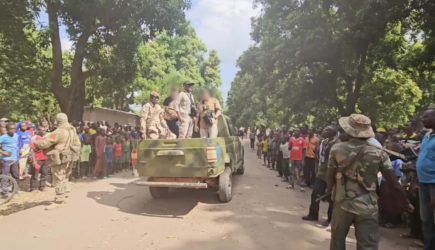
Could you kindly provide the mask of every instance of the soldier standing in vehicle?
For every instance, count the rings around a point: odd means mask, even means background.
[[[57,129],[46,136],[45,140],[40,140],[34,141],[34,144],[37,149],[43,149],[47,159],[46,163],[51,169],[53,186],[56,194],[54,202],[46,207],[47,210],[53,208],[55,208],[64,203],[69,191],[68,182],[69,176],[71,172],[73,162],[79,160],[80,150],[80,143],[75,129],[68,121],[67,115],[63,113],[60,113],[56,115],[55,119],[58,125]]]
[[[198,104],[199,117],[199,121],[196,128],[199,129],[200,134],[201,138],[216,138],[218,135],[218,118],[222,113],[222,109],[220,104],[217,99],[210,96],[210,92],[206,89],[201,89],[201,100]]]
[[[175,135],[171,133],[168,127],[166,122],[163,117],[163,110],[158,103],[160,96],[155,90],[150,93],[150,101],[144,105],[142,109],[141,122],[141,130],[143,139],[152,139],[175,138]]]
[[[165,99],[163,103],[164,113],[164,118],[166,121],[167,125],[171,132],[175,134],[177,138],[178,136],[179,129],[178,118],[177,113],[175,109],[175,102],[178,97],[179,92],[177,87],[172,87],[171,90],[170,96]]]
[[[185,81],[184,84],[184,91],[179,93],[178,97],[174,105],[177,113],[179,124],[179,138],[191,138],[193,133],[194,127],[196,123],[196,119],[198,115],[198,111],[195,105],[194,98],[192,94],[192,86],[195,84],[189,81]]]
[[[348,141],[337,143],[331,148],[328,166],[328,193],[332,191],[333,186],[335,185],[334,199],[334,205],[331,228],[331,237],[330,250],[344,250],[346,247],[345,242],[349,229],[352,224],[355,226],[355,234],[357,241],[357,249],[360,250],[378,249],[379,235],[378,210],[376,189],[377,175],[379,171],[391,186],[394,191],[401,195],[403,199],[403,208],[411,212],[413,209],[402,190],[393,171],[389,157],[382,149],[372,146],[367,143],[367,139],[375,136],[371,126],[371,120],[366,116],[359,114],[352,114],[351,116],[340,118],[339,123],[343,130],[349,137]]]

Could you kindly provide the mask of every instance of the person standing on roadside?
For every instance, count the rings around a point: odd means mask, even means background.
[[[261,144],[263,156],[264,164],[264,166],[268,166],[266,165],[268,150],[268,142],[265,138],[265,137],[264,135],[261,139]]]
[[[27,157],[24,157],[29,154],[30,150],[31,133],[30,132],[27,128],[28,128],[26,121],[22,121],[17,124],[16,133],[18,135],[19,141],[19,145],[20,155],[21,157],[19,161],[19,167],[20,179],[25,179],[23,178],[28,177],[28,170]]]
[[[289,140],[289,145],[291,165],[290,170],[289,178],[289,182],[290,186],[287,188],[294,188],[296,179],[296,184],[300,186],[300,191],[303,193],[304,189],[301,184],[301,176],[302,168],[304,164],[304,158],[306,150],[306,143],[305,139],[301,135],[300,130],[295,130],[292,137]]]
[[[279,173],[279,177],[282,177],[282,181],[288,181],[289,167],[290,155],[290,151],[288,145],[288,138],[284,137],[282,138],[281,139],[280,150],[282,159],[281,164],[282,165],[277,166],[278,168]]]
[[[327,182],[328,189],[327,193],[331,193],[335,185],[334,198],[334,205],[331,226],[331,235],[330,250],[342,250],[346,249],[346,237],[351,226],[354,224],[358,250],[370,250],[378,249],[379,237],[378,209],[376,189],[377,183],[377,174],[380,171],[387,182],[397,194],[400,194],[403,199],[402,208],[410,212],[414,209],[406,198],[406,196],[398,182],[396,175],[393,171],[389,157],[383,150],[369,144],[366,139],[375,137],[371,124],[370,118],[361,114],[353,114],[347,117],[343,117],[339,119],[340,126],[349,137],[348,141],[337,143],[331,149],[328,163]]]
[[[106,144],[106,139],[105,132],[103,128],[98,128],[97,132],[97,136],[95,141],[96,155],[96,161],[95,166],[93,172],[93,176],[99,178],[97,177],[102,177],[104,176],[105,168],[105,152],[104,152]]]
[[[222,109],[220,104],[217,99],[210,96],[210,92],[206,89],[201,89],[201,99],[199,103],[197,108],[199,112],[199,116],[198,123],[196,127],[196,131],[199,127],[200,138],[216,138],[218,135],[218,118],[222,113]]]
[[[424,250],[431,250],[435,249],[435,109],[430,109],[425,111],[422,119],[424,127],[432,130],[425,135],[421,144],[416,167],[419,180],[420,215],[423,226],[423,230]]]
[[[301,218],[304,220],[313,221],[317,221],[319,217],[319,206],[320,202],[318,199],[325,194],[327,185],[326,180],[326,175],[328,163],[329,154],[332,147],[337,141],[337,131],[336,127],[332,126],[327,126],[322,132],[322,137],[325,138],[321,143],[319,149],[319,165],[313,189],[311,196],[311,201],[309,209],[309,214]],[[332,216],[332,210],[333,206],[332,201],[329,196],[327,199],[329,204],[328,211],[328,216],[327,220],[321,224],[324,226],[328,226],[331,220]]]
[[[13,123],[9,123],[6,125],[7,133],[1,136],[0,137],[0,146],[1,144],[0,154],[2,155],[1,162],[2,169],[1,170],[1,174],[11,176],[17,180],[19,179],[19,139],[17,134],[15,133],[16,129],[16,125]],[[9,196],[9,191],[6,185],[6,181],[2,179],[2,183],[1,184],[2,188],[1,195],[5,196]]]
[[[256,139],[255,129],[251,129],[253,130],[250,130],[250,142],[251,150],[254,151],[255,147],[255,137]]]
[[[42,150],[36,150],[34,143],[36,141],[45,139],[44,137],[46,133],[46,128],[41,125],[37,127],[36,133],[31,139],[30,147],[34,150],[32,162],[31,176],[30,187],[30,191],[33,191],[39,189],[40,191],[44,191],[46,182],[46,178],[48,173],[48,168],[46,163],[47,157]]]
[[[179,124],[179,139],[187,138],[191,138],[193,133],[194,128],[196,125],[196,120],[198,115],[198,111],[195,104],[194,98],[192,92],[193,83],[189,81],[185,81],[183,85],[184,85],[184,91],[179,93],[178,97],[175,104],[175,109],[177,113]]]
[[[319,144],[320,140],[314,133],[314,129],[308,129],[308,134],[305,138],[307,147],[305,156],[305,160],[303,169],[304,177],[304,183],[306,186],[310,186],[314,185],[315,178],[315,174],[316,158],[315,152]]]

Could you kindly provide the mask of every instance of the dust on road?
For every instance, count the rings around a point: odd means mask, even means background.
[[[162,200],[153,200],[146,188],[133,185],[136,179],[127,174],[95,182],[74,184],[70,199],[67,204],[58,209],[47,211],[41,205],[16,213],[0,217],[0,241],[3,249],[30,249],[34,250],[69,249],[161,249],[169,250],[188,249],[307,249],[329,249],[330,229],[321,227],[318,223],[303,222],[300,218],[308,212],[310,189],[303,193],[285,189],[286,185],[276,178],[276,172],[267,169],[245,143],[245,175],[233,177],[233,200],[227,204],[220,203],[213,191],[193,190],[173,190],[169,198]],[[382,230],[381,250],[395,250],[406,249],[410,242],[399,239],[397,230]],[[356,249],[352,230],[348,239],[348,249]],[[325,204],[321,204],[321,214],[326,215]]]

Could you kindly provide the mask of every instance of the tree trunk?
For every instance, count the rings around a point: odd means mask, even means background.
[[[348,91],[348,95],[346,99],[346,108],[345,115],[349,115],[356,112],[356,105],[359,99],[360,94],[362,86],[364,82],[364,77],[365,71],[366,61],[368,46],[366,46],[361,52],[360,56],[359,57],[359,62],[357,71],[357,75],[354,77],[345,79],[346,81]]]
[[[46,0],[47,7],[47,11],[49,18],[50,33],[53,57],[53,66],[51,80],[52,84],[51,89],[60,105],[61,111],[67,114],[70,120],[82,121],[84,109],[86,103],[85,82],[90,73],[82,71],[83,65],[83,61],[85,57],[87,42],[89,38],[96,29],[95,25],[91,25],[84,30],[77,40],[75,51],[70,73],[71,81],[68,87],[63,87],[62,76],[63,67],[61,43],[59,32],[58,15],[59,1],[53,0]]]
[[[46,3],[47,7],[47,11],[49,19],[49,29],[51,41],[52,49],[52,63],[53,63],[51,75],[51,89],[59,103],[62,112],[66,112],[66,108],[67,108],[64,88],[62,84],[62,80],[63,62],[62,57],[61,42],[59,33],[58,14],[59,2],[54,0],[47,0]]]

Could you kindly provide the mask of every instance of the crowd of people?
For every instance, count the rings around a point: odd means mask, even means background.
[[[435,108],[424,112],[421,129],[418,121],[409,121],[400,128],[376,128],[366,116],[357,113],[321,128],[310,128],[306,125],[299,128],[261,129],[252,128],[249,137],[252,151],[257,145],[257,154],[267,168],[277,171],[277,177],[288,184],[287,188],[303,192],[307,187],[312,189],[309,211],[302,219],[309,221],[318,221],[320,201],[328,202],[327,219],[321,223],[325,226],[331,225],[331,250],[345,249],[345,239],[350,226],[354,224],[358,249],[377,249],[379,237],[378,224],[390,228],[406,222],[411,230],[400,237],[416,238],[415,244],[424,245],[424,249],[435,249]],[[20,181],[30,180],[30,192],[44,191],[47,183],[53,182],[56,190],[56,200],[61,204],[68,195],[67,179],[106,178],[118,172],[131,170],[137,158],[137,150],[140,139],[190,138],[195,130],[203,138],[217,137],[217,119],[223,112],[217,99],[211,97],[207,90],[202,90],[199,103],[195,103],[192,92],[193,83],[186,81],[182,93],[173,87],[170,95],[163,103],[163,108],[158,104],[159,94],[153,90],[150,95],[150,101],[143,106],[140,126],[110,124],[106,121],[69,123],[66,114],[58,113],[53,123],[43,120],[36,124],[31,121],[12,122],[6,118],[0,119],[0,160],[2,175],[9,175]],[[7,184],[2,180],[1,196],[9,196]]]
[[[409,227],[409,232],[400,235],[401,238],[414,238],[413,244],[429,249],[435,249],[435,224],[434,220],[435,208],[435,109],[430,109],[424,113],[422,120],[423,127],[416,121],[409,121],[400,128],[376,128],[366,116],[355,114],[328,125],[323,128],[314,129],[307,126],[291,129],[284,127],[279,129],[251,128],[249,136],[251,148],[254,152],[256,145],[258,158],[263,160],[264,166],[278,172],[277,177],[288,184],[287,188],[303,191],[308,187],[312,189],[308,215],[301,217],[304,221],[319,221],[319,206],[321,201],[328,203],[327,220],[320,222],[324,226],[332,225],[331,249],[345,249],[344,242],[350,226],[354,223],[358,249],[377,249],[379,235],[378,225],[389,228],[404,224]]]
[[[134,127],[129,124],[121,125],[117,123],[111,125],[107,122],[103,121],[95,122],[72,122],[76,132],[77,138],[80,142],[80,157],[73,162],[70,179],[102,178],[106,178],[117,172],[130,170],[137,154],[137,146],[141,136],[139,127]],[[1,156],[1,160],[2,174],[11,175],[18,180],[30,179],[30,191],[44,191],[47,182],[51,180],[51,171],[46,165],[47,156],[44,151],[35,147],[35,142],[46,138],[50,138],[51,133],[56,130],[58,124],[54,123],[50,124],[45,120],[36,124],[30,121],[13,122],[3,117],[0,121],[0,144],[2,151],[7,152]],[[5,189],[3,194],[7,193]]]
[[[201,89],[200,94],[200,101],[196,103],[192,92],[194,83],[187,81],[183,83],[184,90],[180,93],[177,87],[173,87],[169,96],[163,101],[163,108],[158,104],[160,96],[156,91],[150,92],[150,101],[143,106],[140,121],[140,126],[135,127],[130,124],[110,124],[106,121],[84,122],[73,121],[69,123],[65,114],[60,113],[59,120],[52,123],[44,119],[37,123],[28,120],[16,122],[3,117],[0,121],[0,164],[2,174],[11,176],[17,180],[22,181],[30,179],[30,192],[38,191],[44,191],[46,184],[55,181],[63,182],[63,176],[70,180],[93,178],[106,178],[117,172],[132,170],[132,166],[137,160],[137,149],[139,141],[143,139],[156,139],[191,138],[194,131],[204,138],[212,138],[217,137],[217,129],[218,118],[222,113],[222,109],[218,100],[212,97],[207,89]],[[57,147],[60,142],[55,139],[56,135],[67,139],[70,127],[74,128],[74,133],[69,137],[75,137],[79,148],[75,158],[70,160],[56,159],[59,155],[69,157],[62,149],[56,150],[55,156],[49,155],[42,149]],[[53,177],[53,167],[60,165],[60,162],[71,162],[69,166],[64,166],[61,180]],[[5,181],[2,181],[1,196],[9,196],[10,192]],[[56,132],[60,121],[65,121],[60,133]],[[68,149],[74,147],[68,142],[62,142]],[[46,162],[59,162],[52,166]],[[57,193],[64,193],[63,189]]]

